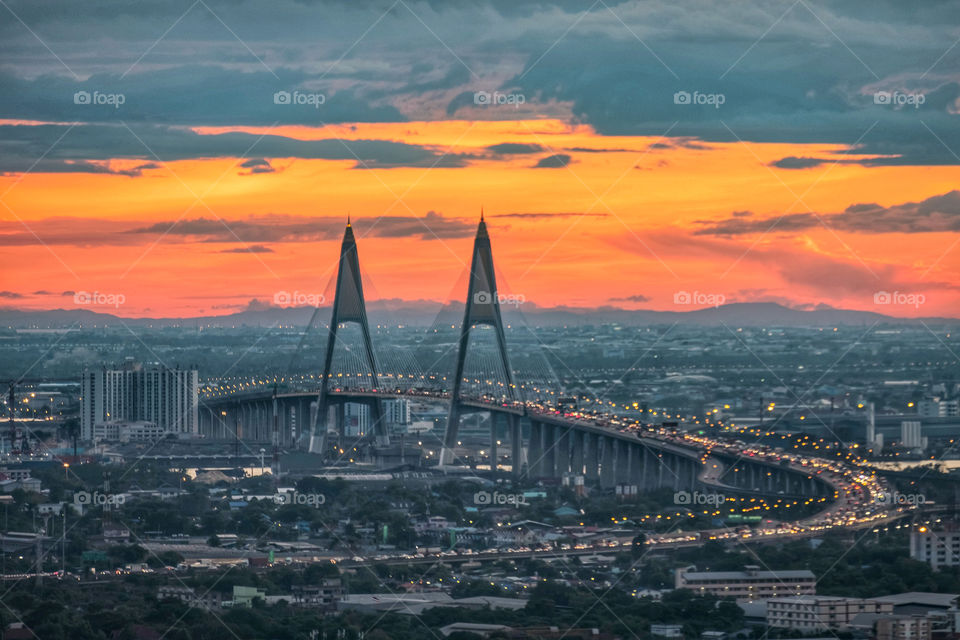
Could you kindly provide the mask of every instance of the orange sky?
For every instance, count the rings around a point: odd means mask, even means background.
[[[136,177],[90,174],[19,174],[0,177],[2,233],[29,231],[40,239],[76,218],[97,218],[125,225],[198,218],[237,220],[268,214],[345,217],[348,212],[357,222],[361,263],[380,297],[443,300],[451,293],[469,258],[471,237],[428,238],[363,237],[369,221],[383,215],[424,217],[428,212],[475,222],[482,204],[490,226],[496,262],[509,290],[538,305],[589,307],[610,304],[632,308],[673,309],[677,290],[722,294],[727,302],[769,300],[870,310],[900,316],[956,316],[960,294],[949,283],[960,282],[956,233],[856,233],[823,227],[730,237],[694,234],[699,221],[728,219],[733,211],[749,211],[762,220],[787,212],[838,213],[855,203],[901,204],[947,193],[957,186],[957,167],[869,167],[843,163],[800,170],[773,169],[769,163],[788,156],[821,157],[845,150],[837,145],[711,143],[686,147],[671,139],[598,136],[587,126],[573,127],[556,120],[418,122],[268,130],[291,137],[395,140],[473,156],[465,168],[354,169],[355,162],[270,158],[276,172],[251,175],[238,167],[242,159],[193,160],[170,163]],[[0,303],[21,308],[70,308],[73,300],[60,292],[81,290],[123,294],[123,308],[93,307],[127,316],[221,315],[246,305],[252,298],[271,300],[277,291],[324,292],[337,258],[338,241],[266,243],[271,253],[222,253],[248,244],[200,242],[172,234],[140,237],[120,244],[93,242],[86,246],[50,242],[0,248],[0,289],[12,294]],[[893,289],[924,295],[923,305],[875,306],[873,292]],[[494,158],[485,147],[504,142],[538,144],[543,152]],[[538,158],[564,152],[573,157],[568,167],[532,169]],[[530,218],[499,216],[512,213],[576,214]],[[644,302],[614,301],[644,295]],[[568,151],[576,147],[607,152]],[[256,133],[269,129],[232,129]],[[671,148],[650,148],[659,141]]]

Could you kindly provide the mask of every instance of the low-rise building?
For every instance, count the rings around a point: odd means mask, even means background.
[[[876,640],[931,640],[931,623],[927,616],[891,616],[878,619],[876,625]]]
[[[671,624],[650,624],[650,634],[656,637],[667,638],[681,638],[683,637],[681,625]]]
[[[843,628],[849,626],[853,618],[861,614],[893,614],[893,603],[872,599],[865,599],[807,595],[783,598],[772,598],[767,601],[767,624],[772,627],[786,628],[804,631],[818,631]]]
[[[728,596],[749,601],[788,596],[811,595],[816,593],[816,577],[810,570],[760,571],[759,567],[749,566],[743,571],[711,572],[697,572],[693,566],[677,570],[675,574],[675,589],[691,589],[699,594],[710,594],[722,597]]]
[[[176,599],[192,607],[207,609],[220,608],[222,601],[222,596],[219,592],[209,591],[199,594],[192,588],[184,586],[165,585],[158,588],[157,596],[158,600],[169,599]]]

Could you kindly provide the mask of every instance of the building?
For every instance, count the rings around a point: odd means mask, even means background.
[[[410,403],[408,399],[399,398],[401,399],[387,399],[382,402],[383,416],[388,428],[395,433],[402,433],[406,432],[406,428],[411,422]]]
[[[816,593],[816,577],[810,570],[761,571],[757,566],[747,566],[744,571],[716,572],[697,572],[693,566],[677,570],[675,574],[675,588],[693,590],[700,594],[710,594],[722,597],[728,596],[738,599],[752,600],[773,598],[794,595],[811,595]]]
[[[169,432],[153,422],[143,421],[128,422],[124,421],[110,421],[93,424],[93,441],[98,442],[102,441],[117,442],[132,442],[142,441],[151,442],[164,438]]]
[[[671,624],[650,624],[650,632],[653,636],[665,638],[681,638],[683,637],[681,625]]]
[[[248,608],[252,607],[253,600],[258,598],[265,602],[267,597],[265,591],[259,590],[253,587],[234,585],[233,590],[233,599],[231,605],[233,607],[243,607]]]
[[[913,449],[923,447],[923,442],[921,434],[921,423],[918,421],[901,421],[901,445],[906,448]]]
[[[934,398],[926,399],[919,401],[917,407],[919,416],[936,418],[941,417],[956,417],[960,416],[960,401],[956,400],[945,400],[935,396]]]
[[[931,640],[931,621],[925,616],[914,615],[912,616],[886,616],[878,619],[876,625],[876,640]]]
[[[179,600],[188,606],[206,609],[220,608],[222,599],[221,594],[212,590],[208,590],[202,595],[198,595],[193,588],[182,586],[165,585],[158,588],[157,597],[158,600],[173,599]]]
[[[855,617],[862,614],[893,614],[893,603],[878,600],[809,595],[783,598],[772,598],[767,601],[767,626],[807,631],[821,631],[829,629],[839,629],[849,626]]]
[[[296,585],[292,587],[293,603],[296,606],[322,609],[328,611],[336,611],[337,603],[343,598],[343,587],[340,578],[329,578],[316,585]]]
[[[928,564],[935,570],[945,567],[952,567],[960,565],[960,531],[955,527],[951,527],[935,530],[925,527],[919,527],[911,531],[909,546],[911,558]]]
[[[150,423],[167,433],[194,434],[198,433],[198,389],[199,379],[197,369],[174,369],[158,365],[145,367],[128,360],[120,369],[103,369],[83,371],[81,385],[81,439],[94,441],[96,425],[106,423]]]
[[[345,403],[343,406],[344,436],[349,437],[358,437],[366,435],[369,431],[370,423],[370,413],[368,405],[353,403]]]

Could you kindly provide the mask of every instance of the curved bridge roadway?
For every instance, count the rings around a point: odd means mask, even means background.
[[[629,471],[659,466],[644,459],[642,465],[633,463],[632,451],[652,451],[655,457],[673,456],[696,463],[696,472],[687,483],[673,484],[678,489],[702,489],[720,494],[786,495],[791,493],[770,485],[770,477],[792,474],[820,487],[819,494],[829,499],[826,508],[812,516],[797,521],[780,523],[768,528],[728,528],[696,532],[649,535],[648,544],[658,546],[693,545],[708,539],[741,540],[816,535],[834,527],[861,528],[884,523],[904,516],[908,508],[886,504],[876,496],[887,493],[885,482],[865,468],[838,460],[778,451],[737,441],[722,441],[675,430],[623,420],[615,416],[557,409],[541,402],[512,402],[487,396],[460,399],[461,406],[497,414],[527,417],[533,425],[554,429],[560,434],[554,444],[562,444],[570,454],[571,469],[589,461],[590,437],[595,448],[598,443],[618,441],[630,445],[612,448],[603,459],[623,463],[619,474],[629,480],[638,478]],[[411,390],[384,391],[365,389],[333,388],[328,392],[333,402],[366,402],[392,398],[416,398],[450,402],[450,393],[441,391]],[[272,403],[274,396],[271,389],[265,385],[262,389],[234,393],[207,393],[201,395],[201,409],[209,412],[211,418],[245,403]],[[286,407],[290,403],[308,403],[317,397],[313,390],[276,393],[276,400]],[[577,445],[564,440],[570,434],[583,439],[580,444],[589,452],[577,454]],[[540,475],[559,475],[560,463],[555,460],[549,472]],[[538,461],[527,460],[533,469]],[[604,480],[599,471],[596,480]],[[590,466],[586,465],[589,481]],[[751,474],[737,472],[751,470]],[[630,458],[623,451],[631,452]]]

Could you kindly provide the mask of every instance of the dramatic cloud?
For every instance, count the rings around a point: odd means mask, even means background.
[[[784,169],[805,169],[819,166],[827,161],[822,159],[806,157],[799,157],[789,156],[773,162],[771,166]]]
[[[614,297],[609,299],[609,302],[615,302],[624,303],[622,302],[641,303],[650,302],[651,298],[645,295],[639,294],[632,295],[623,297]]]
[[[799,213],[764,219],[744,219],[744,212],[736,212],[732,218],[718,222],[699,222],[706,227],[694,231],[695,235],[711,235],[728,236],[768,232],[789,232],[813,228],[823,225],[832,229],[858,233],[913,233],[960,232],[960,191],[954,190],[942,195],[930,197],[920,202],[909,202],[888,207],[873,203],[851,205],[842,212],[827,214]]]
[[[539,219],[577,217],[609,217],[608,213],[585,213],[563,212],[552,213],[544,212],[513,212],[515,213],[496,214],[487,216],[493,218]]]
[[[222,250],[220,253],[237,253],[241,254],[246,253],[274,253],[271,248],[261,245],[252,245],[245,247],[240,247]]]
[[[31,222],[31,233],[16,222],[0,222],[0,246],[68,245],[79,246],[115,246],[140,244],[158,235],[168,240],[176,238],[193,242],[222,243],[248,243],[253,246],[226,249],[224,253],[267,253],[271,251],[265,244],[337,240],[342,237],[345,221],[342,217],[314,217],[271,214],[229,219],[201,218],[162,221],[144,225],[129,223],[124,227],[113,220],[75,218],[71,219],[55,218]],[[446,217],[430,210],[424,217],[406,216],[389,216],[354,219],[353,225],[359,237],[439,239],[472,237],[476,222]]]
[[[562,168],[568,165],[571,161],[571,156],[566,154],[554,154],[540,159],[534,166],[534,168]]]
[[[269,173],[273,173],[277,170],[271,165],[270,161],[264,158],[249,159],[238,166],[244,169],[250,169],[246,172],[241,172],[242,175],[248,175]]]
[[[495,154],[500,155],[531,154],[543,151],[543,147],[538,144],[514,143],[501,143],[489,146],[486,148]]]
[[[168,162],[188,159],[241,157],[251,152],[257,153],[257,159],[244,161],[241,166],[252,172],[263,172],[271,166],[267,158],[300,158],[350,161],[357,168],[436,167],[460,167],[466,164],[465,157],[433,150],[422,146],[386,140],[349,140],[334,138],[302,140],[276,135],[254,135],[243,131],[206,135],[184,128],[146,125],[135,128],[117,124],[67,125],[0,125],[0,173],[23,172],[32,169],[32,173],[110,173],[135,176],[148,169],[161,168],[155,161]],[[145,161],[132,168],[117,168],[109,164],[111,160],[132,160]]]

